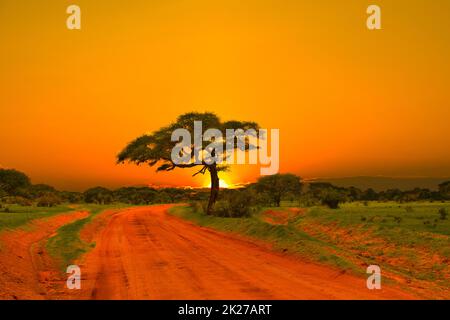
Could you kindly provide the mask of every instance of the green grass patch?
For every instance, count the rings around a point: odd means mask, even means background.
[[[48,208],[48,207],[25,206],[13,205],[7,205],[9,212],[0,212],[0,231],[8,229],[13,229],[26,226],[30,221],[36,219],[47,218],[61,213],[73,211],[75,208],[62,205]]]
[[[354,256],[358,255],[359,260],[380,265],[384,269],[408,277],[433,281],[449,288],[450,283],[447,279],[450,272],[446,259],[450,258],[450,219],[441,219],[439,211],[442,207],[450,211],[450,202],[418,202],[401,204],[394,202],[370,202],[367,206],[362,203],[353,203],[343,204],[339,209],[334,210],[323,207],[314,207],[310,209],[307,215],[298,219],[297,224],[304,228],[310,226],[333,226],[352,232],[363,232],[368,235],[361,241],[365,244],[355,242],[354,244],[342,243],[337,235],[330,232],[316,236],[325,242],[337,245],[345,252]],[[434,258],[441,262],[433,265]]]
[[[103,205],[88,204],[80,206],[79,210],[85,210],[89,212],[89,216],[85,218],[74,221],[59,228],[56,235],[48,240],[46,247],[50,255],[58,261],[62,269],[64,269],[83,254],[87,252],[95,246],[95,243],[86,243],[80,239],[80,232],[86,224],[90,223],[95,216],[108,209],[118,209],[128,207],[128,205],[119,204],[109,205]]]
[[[344,204],[337,210],[328,209],[323,207],[317,207],[311,208],[308,215],[303,219],[302,223],[315,222],[323,224],[337,223],[341,227],[351,228],[355,226],[370,229],[375,235],[399,246],[410,247],[424,247],[438,250],[442,255],[447,256],[450,254],[450,243],[448,238],[450,235],[450,218],[444,220],[440,219],[439,209],[444,208],[450,212],[450,202],[422,202],[401,204],[393,202],[371,202],[367,207],[360,203],[354,203]]]

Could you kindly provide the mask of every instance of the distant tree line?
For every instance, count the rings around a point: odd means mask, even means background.
[[[441,201],[450,200],[450,181],[447,181],[439,185],[439,191],[433,191],[423,188],[415,188],[411,190],[403,191],[399,189],[390,189],[377,192],[371,188],[364,190],[354,187],[347,187],[349,188],[335,186],[329,183],[319,182],[315,183],[313,182],[308,184],[308,189],[301,193],[300,200],[304,205],[311,205],[321,203],[330,207],[331,208],[337,208],[340,203],[344,202],[367,201],[394,201],[402,203],[402,202],[425,201]]]
[[[277,174],[270,176],[262,176],[258,181],[240,189],[224,189],[219,198],[214,213],[220,216],[244,216],[249,215],[253,207],[270,206],[280,206],[282,201],[290,201],[302,206],[326,205],[330,208],[338,208],[340,203],[359,201],[395,201],[400,202],[423,201],[443,201],[450,200],[450,180],[440,184],[437,192],[421,188],[405,191],[393,189],[377,192],[371,188],[364,190],[354,187],[345,188],[322,182],[304,183],[301,178],[293,174]],[[32,184],[26,174],[13,169],[0,169],[0,203],[14,203],[24,205],[52,206],[64,203],[83,203],[109,204],[117,202],[135,205],[146,205],[156,203],[165,203],[188,202],[193,203],[199,209],[206,209],[205,204],[209,196],[209,190],[205,189],[171,188],[129,187],[112,190],[102,187],[95,187],[82,192],[59,191],[51,186],[43,184]]]
[[[43,184],[32,184],[28,176],[21,172],[13,169],[0,169],[0,202],[4,204],[34,205],[46,207],[54,206],[63,203],[84,203],[109,204],[117,202],[138,205],[146,205],[156,203],[171,203],[187,201],[202,201],[207,199],[209,194],[207,190],[198,189],[168,188],[132,187],[123,187],[115,190],[111,190],[103,187],[97,187],[91,188],[83,192],[63,191],[58,191],[54,187]]]

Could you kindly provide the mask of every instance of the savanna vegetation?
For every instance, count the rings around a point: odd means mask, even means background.
[[[80,231],[97,215],[105,210],[134,205],[147,205],[161,203],[185,203],[186,205],[172,208],[170,213],[201,225],[269,241],[280,251],[298,254],[308,259],[337,266],[355,273],[365,273],[364,266],[374,263],[381,266],[388,278],[403,277],[407,282],[430,281],[437,291],[450,289],[450,271],[448,264],[450,257],[450,193],[449,182],[444,182],[435,190],[417,188],[405,191],[394,189],[377,192],[373,189],[361,190],[355,187],[343,188],[327,183],[306,182],[292,174],[280,174],[263,177],[241,189],[222,189],[216,200],[214,210],[207,214],[211,190],[173,188],[125,187],[113,190],[102,187],[91,188],[83,192],[58,191],[53,187],[41,184],[33,185],[25,174],[14,170],[0,169],[0,230],[24,226],[32,219],[49,217],[53,215],[74,210],[84,210],[90,212],[87,217],[61,227],[47,243],[48,252],[65,266],[96,245],[80,239]]]
[[[413,202],[428,201],[437,203],[450,200],[450,181],[441,183],[435,191],[419,188],[406,191],[395,189],[377,192],[372,189],[362,190],[355,187],[344,188],[335,186],[329,183],[304,182],[301,178],[293,174],[278,174],[270,176],[262,176],[256,182],[239,189],[223,189],[214,201],[217,202],[217,208],[210,208],[210,191],[205,189],[175,188],[124,187],[113,190],[100,186],[91,188],[83,192],[60,191],[48,185],[42,184],[32,184],[26,174],[13,169],[0,169],[0,212],[21,212],[20,207],[37,207],[31,211],[58,211],[45,209],[57,207],[68,211],[68,205],[83,203],[87,204],[108,205],[114,204],[143,205],[162,203],[189,203],[209,214],[226,217],[248,216],[251,212],[263,207],[280,207],[283,201],[287,201],[299,207],[325,206],[331,209],[337,209],[343,204],[357,202],[366,205],[372,201],[385,202],[394,201],[400,204]],[[444,209],[440,215],[446,220],[448,214]]]
[[[71,210],[67,207],[71,204],[88,204],[107,205],[116,204],[145,205],[159,203],[170,203],[187,201],[192,200],[204,200],[208,198],[207,190],[199,189],[169,188],[162,188],[158,189],[147,187],[124,187],[112,190],[101,186],[90,188],[83,192],[63,191],[57,190],[51,186],[43,184],[32,184],[28,176],[23,173],[13,169],[0,169],[0,212],[9,213],[19,213],[23,211],[21,207],[35,207],[26,212],[50,212],[60,210]],[[60,208],[53,210],[51,208]]]
[[[298,255],[305,259],[331,265],[347,272],[364,275],[367,265],[376,264],[382,268],[385,282],[401,279],[410,286],[419,288],[423,286],[430,288],[444,297],[450,288],[450,221],[447,214],[450,210],[450,202],[427,201],[400,203],[393,201],[358,201],[342,203],[336,210],[323,205],[315,205],[299,208],[294,201],[282,201],[280,207],[262,207],[256,210],[250,210],[251,214],[231,219],[226,217],[205,215],[196,205],[170,208],[171,214],[192,221],[197,224],[223,231],[237,233],[253,238],[263,240],[273,244],[274,249]]]

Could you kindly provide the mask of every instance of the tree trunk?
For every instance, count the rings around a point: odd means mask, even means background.
[[[219,179],[217,169],[215,164],[212,165],[207,167],[210,173],[211,181],[211,190],[206,215],[211,215],[213,211],[214,205],[217,199],[219,191]]]

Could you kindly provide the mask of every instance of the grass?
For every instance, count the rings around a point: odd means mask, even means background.
[[[318,207],[311,209],[309,216],[323,220],[325,222],[330,222],[334,221],[343,226],[349,226],[362,224],[368,226],[375,226],[380,230],[399,229],[416,232],[428,232],[450,236],[450,219],[444,220],[440,220],[439,209],[446,208],[450,213],[450,203],[434,202],[421,202],[402,204],[391,202],[371,202],[366,206],[359,202],[341,205],[341,208],[334,210]]]
[[[365,265],[378,264],[386,271],[409,278],[429,280],[450,289],[450,269],[447,262],[450,257],[450,217],[445,220],[440,219],[439,209],[444,208],[450,213],[450,202],[422,202],[402,204],[394,202],[369,202],[367,206],[362,203],[348,203],[335,210],[322,207],[310,207],[307,212],[289,219],[287,224],[281,225],[270,224],[263,219],[266,208],[248,218],[223,218],[205,215],[194,211],[189,207],[175,207],[170,210],[172,214],[192,221],[200,225],[214,228],[218,230],[238,233],[273,243],[275,249],[297,253],[307,259],[321,262],[360,274],[365,273]],[[290,203],[282,203],[282,208],[269,208],[278,211],[286,211],[294,205]]]
[[[0,231],[8,229],[13,229],[26,226],[30,221],[34,219],[47,218],[61,213],[68,212],[74,210],[74,208],[62,205],[48,208],[48,207],[25,206],[13,205],[8,205],[9,212],[0,212]]]
[[[91,222],[93,218],[105,210],[123,208],[127,206],[123,204],[106,205],[84,204],[78,210],[85,210],[89,212],[89,216],[85,218],[74,221],[59,228],[56,235],[48,240],[46,247],[50,255],[58,261],[62,269],[64,269],[82,255],[87,252],[95,246],[95,243],[85,243],[80,237],[80,232],[84,226]]]
[[[435,251],[444,256],[450,258],[450,219],[442,220],[440,218],[439,209],[444,208],[450,212],[450,203],[442,203],[438,202],[428,203],[416,203],[400,204],[392,202],[384,203],[371,202],[368,207],[358,203],[344,204],[340,209],[334,210],[316,207],[311,209],[309,213],[302,221],[303,224],[312,223],[330,224],[335,223],[340,227],[347,228],[351,228],[358,227],[364,230],[370,230],[373,235],[383,239],[393,244],[404,247],[422,247],[430,251]]]
[[[329,232],[315,234],[316,237],[328,243],[332,243],[348,253],[352,257],[358,256],[359,261],[378,264],[386,270],[411,278],[429,280],[450,288],[450,270],[448,263],[450,256],[450,222],[448,218],[444,220],[440,219],[439,209],[444,208],[450,212],[450,202],[421,202],[402,204],[391,202],[381,203],[372,201],[367,207],[361,203],[343,204],[340,209],[334,210],[319,207],[311,208],[308,214],[297,222],[297,226],[303,230],[320,225],[330,227]],[[342,230],[346,230],[354,235],[343,235]]]

